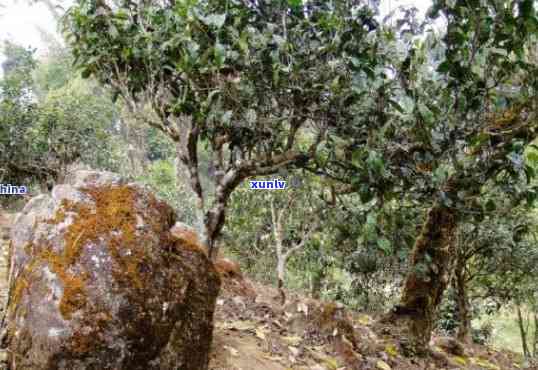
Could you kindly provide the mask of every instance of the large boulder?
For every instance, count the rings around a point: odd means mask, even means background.
[[[230,293],[247,297],[252,299],[256,298],[256,291],[248,280],[244,278],[239,263],[228,258],[219,255],[213,263],[221,280],[223,293]],[[201,241],[195,229],[190,226],[178,221],[170,230],[173,237],[182,241],[185,248],[194,248],[207,255],[208,251]]]
[[[220,284],[217,272],[204,253],[181,240],[173,237],[169,231],[175,222],[175,213],[168,205],[156,199],[149,191],[134,184],[129,184],[114,174],[88,171],[80,171],[67,178],[67,184],[55,186],[51,195],[42,195],[32,199],[15,221],[12,231],[12,247],[7,325],[10,369],[131,370],[169,369],[198,370],[207,369],[212,336],[214,307]]]

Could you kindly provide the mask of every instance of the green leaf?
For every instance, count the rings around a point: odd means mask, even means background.
[[[352,156],[352,164],[357,167],[360,167],[362,163],[362,160],[363,150],[359,149],[357,149],[353,151]]]
[[[398,112],[404,114],[405,112],[403,108],[401,107],[399,103],[392,99],[389,99],[388,102],[391,106],[395,108]]]
[[[373,199],[375,194],[373,193],[367,185],[362,185],[359,194],[362,202],[365,203],[367,203]]]
[[[118,30],[115,25],[111,23],[109,27],[109,32],[111,37],[116,38],[120,35],[119,34]]]
[[[86,78],[90,77],[91,73],[92,73],[90,68],[85,68],[87,69],[82,70],[81,74],[82,78]]]
[[[490,199],[486,202],[485,206],[485,210],[488,212],[491,212],[495,210],[496,209],[496,205],[494,201]]]
[[[256,111],[252,109],[248,109],[246,113],[246,120],[249,124],[253,125],[256,123],[257,119],[257,115]]]
[[[392,246],[390,241],[386,238],[382,237],[377,239],[377,244],[380,249],[386,254],[389,255],[392,251]]]
[[[222,114],[221,122],[224,124],[228,124],[232,121],[231,120],[233,113],[232,111],[228,110]]]
[[[448,61],[444,61],[438,66],[437,71],[437,72],[442,73],[447,73],[450,69],[450,63]]]
[[[528,163],[534,166],[538,165],[538,153],[535,151],[529,151],[527,154],[527,159]]]
[[[225,59],[225,49],[223,45],[217,42],[214,48],[214,52],[215,62],[218,67],[222,67],[224,65]]]
[[[365,66],[363,69],[363,70],[370,79],[375,79],[375,72],[371,67]]]
[[[351,62],[354,67],[358,68],[362,65],[361,61],[357,58],[355,57],[351,57]]]
[[[446,180],[448,176],[448,175],[447,171],[443,168],[442,167],[438,167],[434,172],[433,174],[433,178],[436,184],[443,184]]]
[[[480,209],[477,209],[477,212],[473,215],[475,220],[478,222],[482,222],[485,218],[484,212]]]
[[[383,159],[381,155],[375,151],[370,151],[368,157],[367,162],[370,168],[374,170],[376,172],[380,173],[383,171],[384,167],[384,163]]]
[[[534,15],[534,4],[533,0],[524,0],[519,2],[519,6],[520,14],[523,18],[528,19],[532,18]]]
[[[274,34],[273,37],[274,42],[280,47],[284,44],[285,44],[286,40],[281,36],[277,34]]]
[[[302,6],[302,0],[288,0],[288,5],[291,7],[297,8]]]
[[[375,214],[373,213],[369,213],[367,216],[366,223],[369,225],[373,225],[373,226],[377,225],[377,218]]]
[[[212,14],[201,18],[202,22],[209,26],[213,26],[217,28],[221,28],[224,24],[226,19],[226,14]]]
[[[430,125],[434,123],[434,116],[430,109],[424,104],[421,102],[419,102],[418,105],[418,109],[422,117],[428,125]]]

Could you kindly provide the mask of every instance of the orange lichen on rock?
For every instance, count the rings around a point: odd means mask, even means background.
[[[243,276],[239,263],[227,258],[219,258],[214,264],[216,270],[222,282],[223,289],[226,291],[231,292],[237,295],[253,298],[255,298],[257,294],[251,283]]]
[[[8,310],[13,310],[17,309],[23,295],[28,288],[29,290],[31,278],[36,266],[39,262],[38,260],[34,260],[24,267],[24,268],[17,277],[12,283],[12,287],[10,287],[11,292],[12,290],[11,296],[9,301]]]
[[[192,251],[193,252],[202,254],[206,256],[207,257],[208,256],[207,251],[207,249],[202,245],[185,239],[181,239],[176,241],[176,246],[179,248]]]
[[[51,219],[44,221],[48,224],[55,225],[62,223],[66,218],[66,214],[63,208],[63,207],[56,211],[54,217]],[[64,199],[61,205],[67,204],[68,201]]]
[[[25,277],[21,276],[16,280],[10,302],[10,306],[15,307],[19,303],[23,293],[25,289],[27,289],[29,285]]]
[[[69,265],[67,263],[68,259],[54,253],[49,249],[44,249],[38,258],[45,261],[52,270],[60,279],[63,285],[63,294],[59,305],[59,309],[63,317],[68,320],[71,319],[72,313],[81,308],[86,304],[86,297],[84,290],[85,281],[87,278],[86,274],[76,274],[68,272]]]
[[[217,271],[222,277],[237,278],[243,278],[241,271],[239,263],[238,263],[227,258],[220,258],[214,264]]]
[[[200,252],[207,256],[208,255],[207,250],[200,240],[195,230],[190,227],[185,225],[181,223],[176,223],[170,230],[170,234],[172,238],[180,242],[179,245],[182,248],[188,249],[196,252]]]
[[[65,319],[71,319],[72,313],[85,306],[87,300],[86,296],[84,292],[84,279],[78,276],[70,275],[66,275],[63,279],[64,286],[64,290],[62,298],[60,302],[59,308],[62,315]]]
[[[139,266],[145,261],[145,254],[143,248],[143,236],[137,235],[136,230],[137,221],[135,203],[136,191],[130,186],[109,186],[99,188],[87,188],[82,190],[89,195],[94,203],[75,202],[64,199],[54,218],[48,221],[49,224],[56,224],[64,221],[68,212],[74,214],[74,218],[68,227],[64,236],[65,244],[62,254],[57,254],[47,247],[43,249],[40,255],[40,259],[47,262],[54,273],[58,275],[62,282],[64,291],[60,303],[60,311],[65,319],[70,319],[73,312],[83,307],[86,302],[86,296],[84,292],[85,281],[87,277],[85,273],[76,273],[69,271],[80,257],[84,248],[90,244],[104,241],[107,245],[110,254],[119,267],[113,272],[117,280],[134,284],[136,288],[141,289],[144,285]],[[147,220],[141,220],[146,224],[152,224]]]
[[[106,239],[110,254],[120,267],[119,271],[115,271],[118,279],[128,278],[136,287],[141,288],[143,283],[139,275],[139,264],[143,261],[144,257],[142,248],[138,247],[136,228],[135,190],[128,186],[109,186],[105,187],[81,189],[91,197],[95,204],[79,202],[75,203],[63,200],[64,209],[75,213],[75,218],[65,234],[65,245],[63,257],[66,266],[73,264],[80,256],[82,249],[89,244],[98,242],[102,239]],[[121,252],[122,247],[127,253]]]

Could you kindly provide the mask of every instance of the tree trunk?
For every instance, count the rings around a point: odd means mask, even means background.
[[[209,258],[214,261],[215,261],[218,256],[218,238],[220,237],[222,229],[225,221],[226,201],[216,201],[214,205],[211,209],[206,212],[204,222],[204,229],[203,238],[205,243],[207,247]]]
[[[323,266],[312,275],[311,282],[311,295],[313,299],[320,299],[322,286],[326,276],[326,270],[325,266]]]
[[[410,271],[406,278],[400,305],[394,307],[393,314],[408,317],[409,338],[412,351],[420,355],[425,354],[430,338],[436,311],[448,282],[448,274],[450,265],[455,253],[453,236],[456,228],[456,210],[437,203],[430,209],[420,235],[415,244],[410,262]]]
[[[277,274],[277,284],[279,292],[280,299],[280,303],[284,306],[286,299],[284,288],[286,265],[286,261],[288,257],[287,253],[284,252],[284,240],[282,220],[284,210],[277,211],[273,199],[270,204],[271,210],[272,225],[273,231],[273,235],[275,242],[275,248],[277,260],[276,272]]]
[[[285,304],[286,298],[284,287],[286,269],[286,265],[287,255],[283,251],[283,238],[281,224],[280,226],[274,225],[276,226],[274,231],[275,235],[276,243],[275,245],[277,258],[277,266],[276,270],[277,274],[278,286],[280,298],[280,302],[283,306]]]
[[[278,286],[280,298],[280,301],[281,305],[284,305],[286,301],[286,297],[284,289],[285,276],[285,272],[286,256],[281,254],[280,254],[276,257],[278,258],[277,263],[277,270]]]
[[[534,314],[534,340],[532,346],[532,355],[533,357],[537,357],[538,355],[538,312],[536,312],[536,307],[534,310],[533,316]]]
[[[138,126],[138,121],[126,118],[122,119],[120,127],[122,136],[127,144],[127,155],[132,174],[137,177],[142,175],[146,172],[148,163],[147,156],[146,140],[144,128]],[[124,112],[124,116],[128,115]]]
[[[527,342],[527,333],[524,326],[523,318],[519,302],[516,304],[518,320],[518,324],[519,326],[523,353],[525,358],[529,358],[531,356],[530,355]]]
[[[538,312],[536,312],[536,308],[533,313],[534,319],[534,339],[532,343],[532,356],[537,358],[538,354]]]
[[[458,309],[459,322],[457,334],[457,339],[464,343],[471,343],[470,333],[471,323],[471,318],[469,310],[469,305],[466,286],[465,265],[463,258],[458,258],[456,264],[454,275],[454,288],[456,293],[456,297]]]

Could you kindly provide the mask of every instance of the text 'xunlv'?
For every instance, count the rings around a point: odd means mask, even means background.
[[[274,180],[252,180],[254,181],[249,181],[250,183],[250,189],[276,190],[281,190],[286,188],[286,181]]]

